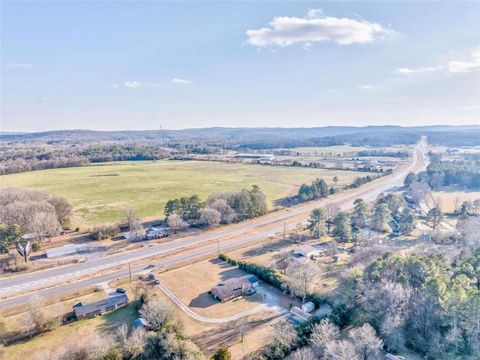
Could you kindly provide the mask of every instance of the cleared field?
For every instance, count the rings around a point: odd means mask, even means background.
[[[334,176],[339,176],[339,185],[349,183],[357,176],[364,176],[366,173],[319,169],[279,167],[244,164],[201,161],[165,161],[125,162],[101,164],[75,168],[55,169],[0,176],[0,187],[15,186],[41,190],[64,197],[73,205],[78,216],[75,223],[81,226],[116,221],[122,217],[126,208],[134,207],[142,218],[163,216],[164,203],[169,199],[197,194],[203,199],[213,192],[248,188],[255,184],[259,186],[266,195],[270,204],[277,199],[294,194],[303,182],[309,182],[318,177],[323,178],[331,184]]]
[[[475,200],[480,199],[480,192],[476,192],[448,191],[439,191],[435,192],[432,192],[432,196],[436,202],[440,204],[442,211],[447,212],[454,212],[457,206],[461,205],[462,202],[467,201],[471,201]]]

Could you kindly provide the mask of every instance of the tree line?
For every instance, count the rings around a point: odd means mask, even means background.
[[[251,218],[263,215],[267,213],[267,205],[265,196],[257,185],[253,185],[251,189],[243,189],[239,191],[223,192],[214,193],[208,197],[207,201],[201,201],[198,195],[168,200],[165,206],[165,213],[169,227],[174,231],[179,230],[188,226],[201,227],[211,227],[220,224],[227,224],[242,221]]]
[[[0,253],[6,253],[10,247],[14,246],[23,240],[23,234],[30,234],[33,241],[39,241],[57,235],[61,230],[69,227],[73,211],[71,205],[63,198],[49,195],[45,193],[38,191],[16,188],[5,188],[0,190]]]
[[[56,168],[76,167],[98,162],[125,161],[148,160],[156,160],[163,159],[170,156],[170,152],[156,144],[114,143],[115,144],[77,145],[66,146],[64,145],[16,145],[0,146],[0,175],[17,173]]]

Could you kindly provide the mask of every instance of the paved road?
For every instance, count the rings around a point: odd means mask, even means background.
[[[257,240],[261,240],[276,233],[283,232],[285,223],[287,230],[295,227],[297,223],[305,221],[312,209],[330,204],[343,209],[351,208],[355,199],[360,197],[368,201],[373,201],[379,194],[401,186],[406,175],[411,171],[416,172],[423,170],[427,164],[425,156],[426,148],[426,141],[421,141],[416,147],[410,164],[398,170],[392,175],[354,190],[343,192],[327,199],[307,203],[266,215],[262,217],[245,222],[224,227],[198,235],[184,237],[170,242],[98,258],[83,263],[63,266],[7,278],[0,280],[0,297],[7,299],[0,300],[0,307],[23,303],[28,300],[28,296],[14,296],[26,291],[34,291],[41,296],[51,296],[75,290],[88,286],[124,276],[128,274],[126,270],[112,272],[108,274],[95,277],[95,273],[109,269],[133,261],[147,258],[152,256],[165,255],[166,257],[156,263],[163,266],[168,266],[217,252],[217,242],[223,250],[232,247],[237,247]],[[86,275],[92,276],[93,278],[75,283],[65,284]],[[143,268],[137,268],[132,271],[136,273],[143,271]]]

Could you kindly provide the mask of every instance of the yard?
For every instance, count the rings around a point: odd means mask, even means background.
[[[300,185],[320,177],[331,183],[334,176],[339,177],[339,185],[352,182],[355,177],[366,175],[358,172],[290,167],[278,167],[246,164],[200,161],[175,161],[163,160],[157,161],[124,162],[99,164],[82,167],[45,170],[1,176],[0,187],[16,186],[40,190],[66,198],[75,208],[77,216],[74,225],[83,226],[116,221],[122,218],[126,207],[134,207],[142,218],[150,218],[163,216],[164,206],[168,199],[197,194],[204,200],[209,194],[220,191],[237,190],[250,187],[256,183],[266,195],[271,206],[273,201],[296,193]]]
[[[254,308],[262,303],[262,298],[260,294],[255,294],[222,303],[215,299],[208,293],[212,287],[224,280],[245,275],[244,272],[235,267],[216,259],[199,262],[177,269],[169,271],[159,274],[158,278],[185,304],[198,314],[210,318],[222,318],[231,316]]]

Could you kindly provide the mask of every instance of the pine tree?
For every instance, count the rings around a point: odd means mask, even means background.
[[[340,212],[335,218],[334,222],[334,226],[333,233],[334,237],[340,241],[347,242],[351,242],[353,239],[351,224],[349,215],[345,212]]]
[[[310,232],[314,237],[319,238],[325,233],[325,214],[323,209],[318,208],[311,211],[310,217],[308,221],[308,228]]]

